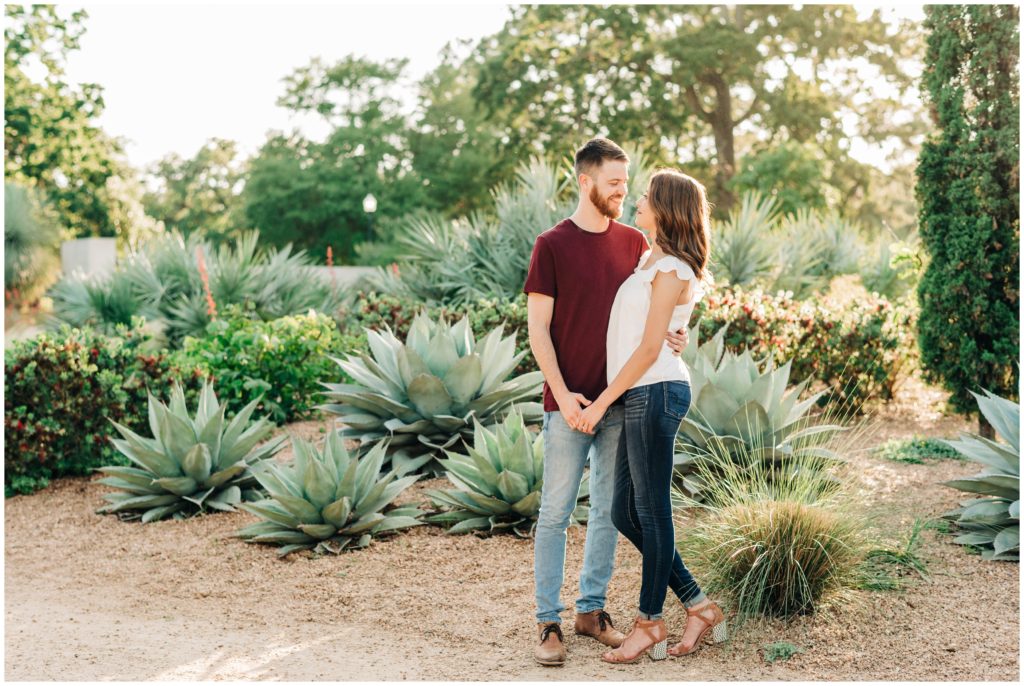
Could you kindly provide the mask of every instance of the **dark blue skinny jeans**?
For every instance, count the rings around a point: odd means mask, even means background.
[[[625,393],[625,424],[619,441],[615,467],[612,520],[616,528],[643,554],[639,612],[647,619],[661,618],[665,598],[669,586],[686,608],[698,604],[706,598],[676,551],[671,501],[674,443],[677,430],[691,403],[690,383],[683,381],[668,381],[632,388]]]

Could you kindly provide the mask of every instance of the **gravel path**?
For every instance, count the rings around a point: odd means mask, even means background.
[[[272,548],[243,543],[229,535],[256,518],[242,512],[142,525],[93,514],[107,488],[87,479],[64,479],[39,494],[9,498],[5,504],[5,678],[11,680],[614,680],[1017,680],[1019,676],[1019,566],[984,562],[929,529],[921,548],[933,578],[900,592],[859,592],[841,606],[790,622],[747,623],[730,642],[687,658],[612,667],[599,661],[601,646],[587,639],[567,633],[570,662],[563,668],[543,668],[532,663],[533,619],[532,542],[509,537],[448,536],[435,527],[422,527],[343,556],[275,558]],[[852,456],[871,515],[903,537],[916,517],[934,517],[956,505],[957,494],[936,482],[977,471],[974,464],[950,461],[913,465],[886,462],[861,449]],[[861,440],[862,449],[914,434],[952,437],[967,424],[938,414],[939,394],[925,390],[887,412]],[[620,626],[628,625],[639,587],[640,556],[622,538],[608,608]],[[564,598],[575,598],[585,532],[570,529]],[[783,663],[766,664],[758,651],[766,644],[785,639],[806,651]],[[685,614],[672,602],[665,613],[672,637],[680,636]],[[321,423],[308,422],[287,427],[292,432],[315,437]],[[414,500],[431,483],[417,485],[406,499]]]

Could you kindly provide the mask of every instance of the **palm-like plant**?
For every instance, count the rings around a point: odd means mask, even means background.
[[[477,530],[493,531],[511,528],[517,535],[527,536],[532,532],[539,512],[544,460],[542,437],[528,431],[519,413],[511,413],[504,422],[489,429],[475,422],[472,447],[466,447],[467,455],[446,450],[449,459],[439,460],[456,489],[426,491],[434,505],[446,510],[427,517],[430,522],[453,524],[448,533],[464,533]],[[584,478],[573,515],[573,521],[586,522],[589,508],[583,503],[589,496],[589,482]]]
[[[493,215],[478,213],[452,221],[439,215],[413,215],[406,219],[397,240],[405,252],[406,262],[401,265],[400,277],[383,268],[367,280],[368,285],[378,291],[414,297],[424,301],[457,306],[483,298],[512,298],[519,293],[525,278],[533,242],[538,234],[569,214],[566,192],[570,178],[557,167],[538,159],[533,159],[518,169],[514,183],[502,185],[493,190],[495,209]]]
[[[518,410],[530,421],[539,421],[543,409],[536,401],[543,378],[539,371],[505,380],[526,353],[515,354],[515,336],[503,337],[503,327],[499,327],[477,342],[465,317],[452,327],[442,319],[435,323],[421,313],[414,320],[404,344],[388,330],[382,333],[370,330],[366,332],[372,355],[351,355],[345,360],[335,360],[356,384],[325,384],[327,399],[334,401],[321,408],[338,415],[345,426],[342,436],[359,440],[364,451],[386,439],[397,466],[401,467],[411,459],[429,453],[437,455],[471,433],[474,419],[485,424],[497,423],[509,413]]]
[[[106,278],[95,280],[72,276],[61,281],[53,289],[55,320],[76,326],[91,325],[106,329],[119,323],[126,324],[136,315],[161,322],[171,344],[176,345],[187,335],[200,336],[209,322],[208,306],[198,264],[198,255],[202,255],[209,273],[209,285],[214,300],[219,306],[251,304],[256,316],[266,320],[310,310],[333,311],[343,299],[327,280],[319,278],[311,270],[311,262],[304,252],[292,253],[289,245],[280,251],[263,251],[258,248],[258,232],[248,232],[241,235],[235,244],[216,247],[196,233],[184,239],[180,234],[171,233],[149,242]]]
[[[948,487],[984,496],[961,502],[961,507],[942,516],[955,522],[962,532],[953,541],[957,543],[981,548],[983,558],[987,560],[1019,560],[1019,522],[1020,518],[1019,473],[1020,451],[1019,446],[1020,408],[1018,404],[985,391],[985,396],[974,394],[982,414],[1004,439],[1005,444],[972,434],[963,434],[959,440],[944,442],[969,459],[985,465],[986,469],[977,475],[945,482]]]
[[[123,519],[139,519],[145,523],[171,516],[177,519],[209,510],[230,511],[243,500],[256,498],[254,473],[280,449],[284,439],[280,437],[258,446],[273,430],[274,425],[264,418],[250,424],[250,418],[259,401],[253,401],[228,422],[210,384],[204,383],[194,416],[189,416],[182,386],[174,383],[169,405],[165,405],[150,394],[148,399],[150,428],[154,438],[146,438],[115,422],[114,426],[123,438],[110,440],[136,467],[108,466],[98,470],[108,476],[99,482],[121,490],[103,497],[110,503],[96,511],[101,514],[116,513]]]
[[[241,529],[235,535],[251,543],[281,544],[277,552],[280,557],[299,550],[339,553],[346,549],[367,547],[374,536],[423,524],[417,519],[423,513],[416,508],[397,508],[385,513],[381,511],[417,480],[419,476],[401,476],[393,469],[381,477],[380,470],[385,460],[386,444],[378,444],[362,458],[349,455],[339,434],[331,431],[322,451],[306,441],[293,439],[294,461],[287,465],[272,464],[255,475],[271,497],[239,506],[265,520]]]
[[[776,268],[770,280],[770,291],[792,291],[796,299],[801,299],[813,292],[824,288],[829,283],[825,271],[828,246],[819,229],[818,217],[805,208],[782,219],[777,229],[777,237]]]

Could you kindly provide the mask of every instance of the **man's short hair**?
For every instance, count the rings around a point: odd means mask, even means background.
[[[592,176],[594,171],[598,168],[607,160],[620,160],[628,163],[629,159],[624,150],[611,140],[601,137],[597,137],[590,140],[577,150],[575,157],[575,173],[578,180],[579,174],[587,174]]]

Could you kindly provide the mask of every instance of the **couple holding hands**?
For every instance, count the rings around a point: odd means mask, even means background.
[[[646,653],[655,660],[694,653],[708,635],[716,642],[726,639],[725,619],[719,606],[705,596],[676,551],[670,495],[675,435],[691,401],[688,370],[678,354],[685,348],[688,319],[710,280],[708,269],[710,208],[703,185],[674,168],[656,171],[638,202],[634,228],[618,222],[627,192],[629,158],[619,146],[606,138],[594,138],[575,153],[575,174],[581,191],[575,213],[536,238],[524,290],[528,295],[528,321],[530,346],[545,379],[543,435],[545,455],[541,504],[536,531],[534,564],[538,633],[533,655],[540,665],[564,665],[566,652],[560,621],[567,530],[590,454],[590,507],[574,630],[612,648],[601,657],[611,663],[636,662]],[[636,619],[628,636],[616,629],[604,608],[619,531],[642,553],[642,583]],[[669,587],[686,608],[687,620],[681,639],[670,647],[662,610]]]

